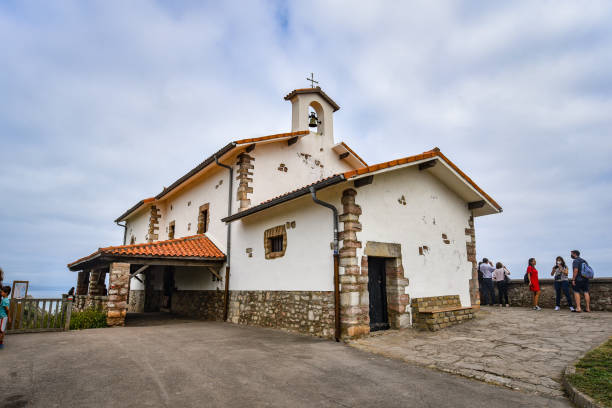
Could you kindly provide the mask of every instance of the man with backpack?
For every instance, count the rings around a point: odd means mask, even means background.
[[[591,312],[590,308],[589,279],[593,278],[593,271],[586,261],[580,257],[580,250],[571,250],[571,257],[573,261],[572,267],[573,271],[572,284],[576,307],[576,309],[571,311],[573,312],[581,313],[581,309],[580,294],[582,293],[584,296],[586,307],[585,312]]]

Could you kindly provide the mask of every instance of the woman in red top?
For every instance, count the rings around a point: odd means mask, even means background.
[[[530,258],[528,262],[527,274],[529,279],[529,287],[533,294],[533,310],[541,310],[538,304],[539,300],[540,292],[540,288],[537,269],[535,268],[536,262],[535,258]]]

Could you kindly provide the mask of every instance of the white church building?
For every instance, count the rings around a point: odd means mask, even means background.
[[[70,271],[78,271],[77,295],[108,295],[107,314],[110,325],[123,325],[127,312],[165,311],[191,317],[278,328],[325,337],[348,338],[362,336],[374,330],[410,327],[416,320],[413,314],[418,299],[456,299],[462,309],[479,306],[474,223],[476,217],[502,212],[501,207],[437,148],[420,154],[369,165],[345,143],[334,139],[333,118],[339,107],[320,87],[294,90],[284,98],[292,104],[291,132],[230,142],[154,197],[143,199],[115,220],[125,226],[123,246],[105,247],[68,265]]]

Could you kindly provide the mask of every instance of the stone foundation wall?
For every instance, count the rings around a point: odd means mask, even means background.
[[[145,308],[144,309],[145,303],[145,290],[130,290],[128,300],[128,313],[143,313]]]
[[[173,292],[171,300],[171,311],[176,314],[199,319],[218,321],[223,320],[224,292],[219,290],[205,290],[201,291],[197,290],[189,290],[185,291],[177,291]]]
[[[334,303],[333,292],[329,291],[230,291],[228,321],[238,324],[261,326],[287,330],[293,332],[308,334],[320,337],[331,338],[334,334]],[[172,312],[181,315],[208,320],[222,320],[224,291],[175,291],[172,297]]]
[[[598,311],[612,311],[612,278],[600,278],[591,280],[589,283],[591,302],[591,310]],[[526,284],[522,280],[512,280],[509,286],[508,295],[511,306],[517,306],[530,307],[532,304],[532,292],[530,292],[528,284]],[[539,305],[544,308],[554,308],[556,297],[554,287],[554,280],[550,279],[540,280],[541,291]],[[567,308],[567,302],[562,291],[561,296],[561,307]],[[570,292],[573,300],[573,292],[570,285]],[[584,307],[584,300],[582,297],[582,307]],[[497,289],[495,293],[497,297]]]
[[[79,295],[74,296],[72,311],[76,312],[80,312],[92,308],[102,310],[106,310],[108,300],[108,296],[99,296]]]

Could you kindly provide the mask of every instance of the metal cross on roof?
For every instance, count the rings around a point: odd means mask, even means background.
[[[308,78],[307,76],[307,80],[311,82],[311,87],[313,88],[315,87],[314,84],[319,84],[319,82],[315,80],[314,79],[314,75],[315,74],[311,73],[311,78]]]

